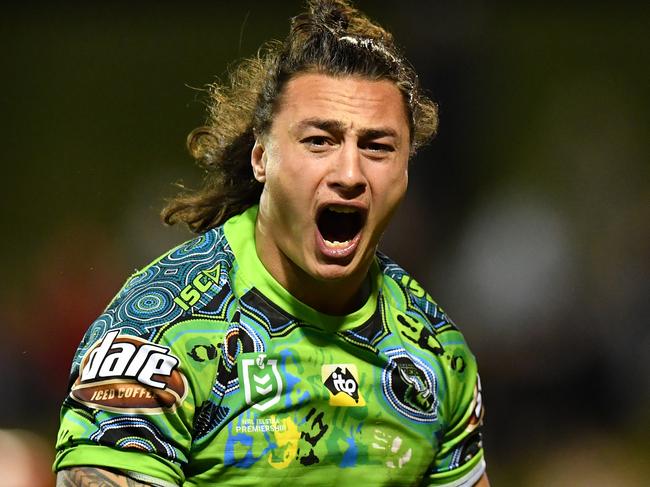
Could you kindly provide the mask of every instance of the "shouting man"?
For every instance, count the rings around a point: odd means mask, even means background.
[[[87,332],[73,362],[70,393],[64,402],[55,463],[59,485],[282,485],[289,480],[305,486],[344,485],[488,485],[480,433],[482,404],[476,363],[459,330],[413,278],[376,248],[407,188],[409,157],[434,134],[437,123],[436,105],[420,93],[416,74],[394,44],[391,35],[343,0],[311,0],[306,12],[294,18],[286,41],[269,43],[255,58],[241,62],[227,86],[212,86],[209,123],[191,133],[187,143],[193,155],[209,172],[202,190],[178,195],[162,213],[166,223],[184,222],[199,236],[169,252],[133,276]]]

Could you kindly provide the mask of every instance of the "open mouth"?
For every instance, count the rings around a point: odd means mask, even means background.
[[[345,247],[359,235],[365,222],[365,212],[360,209],[347,206],[331,205],[324,208],[319,214],[317,218],[317,223],[318,229],[323,239],[328,246],[333,247]]]

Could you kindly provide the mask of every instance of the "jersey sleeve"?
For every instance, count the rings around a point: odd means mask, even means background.
[[[427,478],[429,485],[442,485],[452,487],[471,487],[478,481],[485,471],[485,464],[481,433],[482,422],[484,414],[480,380],[475,359],[464,343],[465,342],[452,337],[445,345],[445,351],[453,357],[446,379],[448,391],[443,412],[447,423],[439,449]],[[443,334],[452,336],[461,334],[453,331]]]
[[[197,315],[188,303],[190,297],[198,307],[210,301],[219,291],[218,269],[198,266],[190,258],[191,270],[181,266],[172,258],[156,262],[130,278],[106,310],[88,329],[76,353],[71,370],[69,392],[63,404],[56,446],[55,471],[78,466],[110,467],[155,485],[180,485],[184,480],[184,469],[190,458],[196,418],[200,418],[201,407],[208,402],[215,373],[219,347],[227,322],[214,315],[208,320]]]
[[[378,258],[386,273],[404,289],[410,303],[425,316],[431,325],[426,334],[427,347],[440,359],[440,382],[437,387],[442,399],[439,419],[442,425],[440,432],[433,440],[436,444],[435,455],[423,482],[424,485],[440,485],[450,487],[472,487],[486,471],[481,433],[483,414],[483,404],[477,363],[462,334],[451,319],[418,282],[383,254],[378,254]],[[422,333],[418,337],[410,336],[411,341],[422,341]]]

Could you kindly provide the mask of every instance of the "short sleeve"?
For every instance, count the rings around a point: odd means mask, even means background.
[[[201,405],[208,402],[215,373],[220,341],[223,337],[218,320],[203,321],[175,304],[172,286],[158,279],[146,279],[146,271],[132,277],[105,311],[88,329],[76,353],[71,372],[69,392],[63,404],[53,469],[57,471],[77,466],[111,467],[147,479],[153,485],[180,485],[185,480],[183,471],[189,460],[195,427],[193,422]]]
[[[424,339],[422,332],[411,335],[415,328],[411,327],[406,337],[413,342],[426,344],[425,348],[433,353],[432,362],[435,366],[437,379],[435,387],[440,400],[437,412],[437,423],[439,427],[431,438],[434,455],[421,485],[438,485],[450,487],[472,487],[481,477],[486,469],[481,435],[483,404],[477,362],[460,330],[451,319],[418,282],[384,255],[377,255],[385,273],[401,285],[407,296],[408,303],[412,304],[430,324]]]
[[[62,407],[60,428],[56,448],[55,470],[81,465],[104,466],[127,471],[135,471],[176,484],[182,482],[182,466],[186,461],[192,436],[186,416],[193,402],[180,360],[171,348],[115,329],[106,333],[90,346],[78,366],[73,369],[70,392]]]

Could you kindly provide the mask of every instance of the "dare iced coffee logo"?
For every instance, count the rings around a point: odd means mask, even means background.
[[[118,412],[156,413],[175,408],[185,397],[188,388],[186,380],[182,373],[178,370],[179,360],[171,354],[169,348],[146,341],[137,337],[125,335],[119,336],[119,331],[115,330],[105,334],[103,338],[87,352],[81,363],[80,374],[71,390],[71,396],[78,401],[91,407]]]

